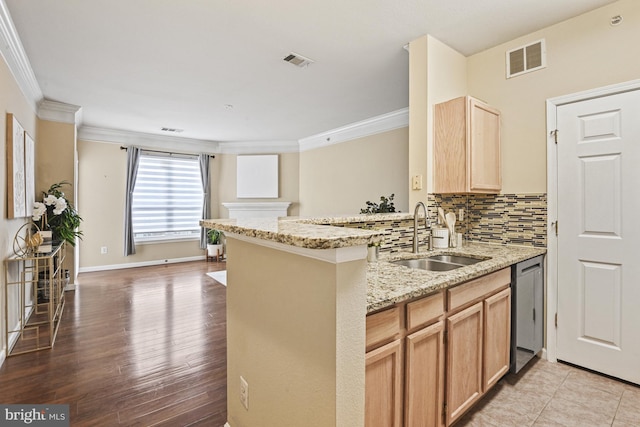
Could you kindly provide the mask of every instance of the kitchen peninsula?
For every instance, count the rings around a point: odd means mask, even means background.
[[[520,261],[544,253],[544,249],[480,244],[471,244],[449,251],[484,259],[476,264],[448,272],[423,271],[394,265],[386,261],[417,256],[406,252],[385,252],[379,263],[367,263],[367,245],[388,238],[387,231],[334,226],[364,221],[368,223],[391,219],[398,220],[413,218],[406,214],[381,215],[297,220],[289,218],[249,220],[236,219],[202,220],[201,227],[223,230],[227,238],[227,365],[228,423],[230,427],[258,425],[265,426],[297,425],[316,426],[363,426],[365,418],[365,316],[403,301],[427,295],[503,268]],[[248,384],[248,401],[245,408],[240,398],[241,378]]]

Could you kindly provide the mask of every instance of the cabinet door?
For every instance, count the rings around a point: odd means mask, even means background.
[[[479,302],[447,319],[448,346],[447,351],[447,390],[446,395],[447,409],[446,413],[447,425],[449,425],[458,418],[479,399],[482,393],[482,384],[483,308],[483,302]]]
[[[462,97],[438,104],[434,108],[434,142],[433,153],[434,193],[464,193],[468,191],[468,184],[467,171],[468,167],[467,138],[467,102],[466,97]]]
[[[508,372],[510,360],[511,308],[511,289],[508,288],[484,300],[484,370],[483,377],[484,385],[483,391],[485,392],[491,388],[502,376]]]
[[[442,409],[443,405],[444,379],[444,321],[435,324],[420,330],[406,337],[406,351],[405,426],[410,427],[437,427],[443,425]]]
[[[402,401],[403,397],[402,384],[403,365],[402,360],[402,340],[398,340],[366,353],[365,362],[366,366],[365,387],[365,427],[400,427],[402,420]]]
[[[470,127],[469,132],[469,188],[471,192],[480,192],[495,193],[501,191],[501,164],[500,141],[500,115],[499,111],[473,98],[469,98]]]

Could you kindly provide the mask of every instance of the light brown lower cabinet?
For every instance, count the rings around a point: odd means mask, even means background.
[[[367,341],[365,391],[365,427],[438,427],[452,425],[491,388],[508,371],[510,343],[510,268],[506,268],[412,302],[399,304],[367,317]]]
[[[482,369],[483,327],[483,305],[481,301],[454,315],[448,317],[447,322],[448,339],[447,346],[447,394],[446,424],[449,425],[456,420],[478,400],[482,394]]]
[[[444,369],[445,365],[444,336],[444,322],[440,321],[432,325],[409,335],[406,339],[405,395],[405,426],[438,427],[443,425],[442,413],[444,396]]]
[[[487,391],[494,385],[508,372],[510,363],[511,307],[511,289],[508,288],[484,300],[484,355],[483,392]]]
[[[510,319],[511,313],[510,302],[511,288],[507,288],[447,318],[448,342],[447,377],[447,425],[452,424],[461,416],[508,372],[510,357]]]
[[[365,362],[365,427],[402,427],[402,406],[403,392],[402,387],[404,375],[402,357],[402,340],[397,340],[366,353]]]

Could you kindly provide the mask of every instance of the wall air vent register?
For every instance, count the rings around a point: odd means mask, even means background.
[[[510,50],[506,52],[506,77],[509,78],[545,68],[546,66],[546,53],[545,40],[541,39],[533,43]]]

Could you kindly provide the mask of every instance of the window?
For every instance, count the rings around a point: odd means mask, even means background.
[[[132,201],[132,224],[135,241],[140,242],[179,239],[195,239],[200,237],[200,231],[199,220],[201,219],[203,195],[198,158],[194,156],[185,156],[141,153]]]

